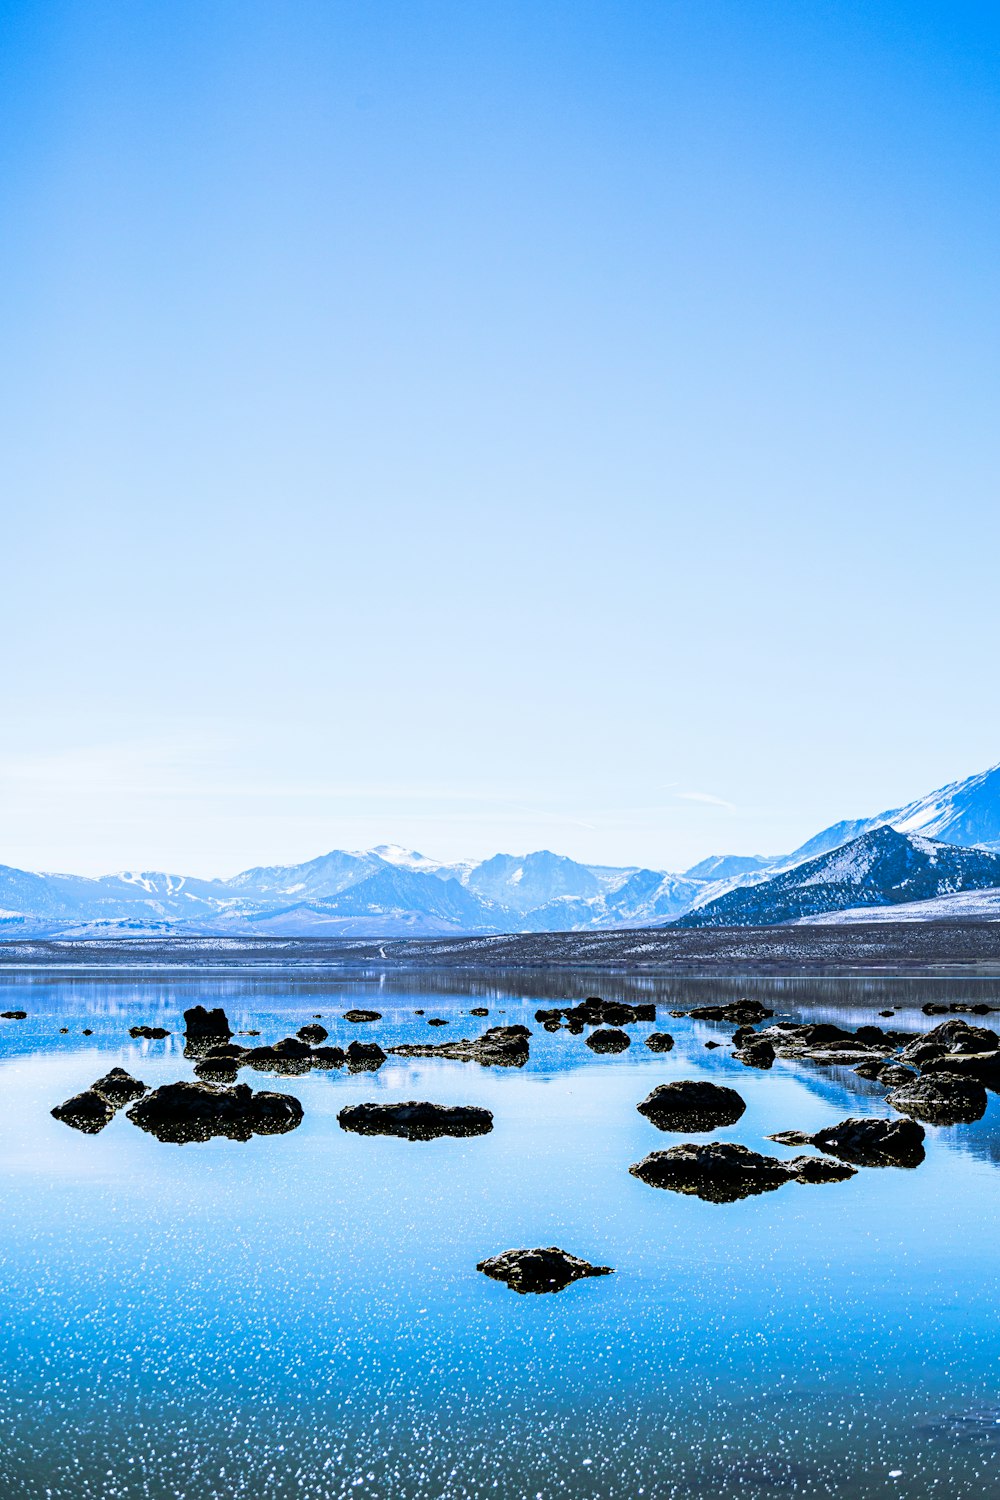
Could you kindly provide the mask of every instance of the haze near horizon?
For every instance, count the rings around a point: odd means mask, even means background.
[[[501,8],[432,4],[57,4],[3,5],[0,126],[6,232],[0,251],[5,666],[0,753],[0,864],[91,873],[140,866],[208,876],[394,841],[446,861],[547,847],[585,862],[681,869],[712,853],[783,853],[838,818],[873,815],[996,762],[1000,733],[993,681],[997,478],[999,16],[978,4],[508,4]]]

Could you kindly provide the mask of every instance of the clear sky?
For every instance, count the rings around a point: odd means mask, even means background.
[[[0,547],[0,863],[93,872],[130,865],[207,875],[392,840],[444,858],[549,847],[582,859],[681,868],[711,851],[781,852],[838,817],[874,813],[998,760],[998,365],[1000,361],[1000,10],[964,0],[294,0],[0,0]]]

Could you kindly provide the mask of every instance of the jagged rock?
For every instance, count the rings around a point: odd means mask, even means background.
[[[585,1045],[596,1053],[607,1054],[616,1054],[628,1049],[631,1044],[630,1039],[626,1033],[620,1030],[612,1028],[594,1030],[586,1039]]]
[[[946,1055],[947,1047],[942,1043],[931,1042],[920,1036],[903,1048],[899,1055],[899,1062],[910,1063],[919,1068],[923,1068],[928,1061]]]
[[[346,1059],[348,1068],[350,1072],[367,1071],[376,1071],[386,1060],[386,1054],[379,1044],[373,1042],[367,1043],[352,1041],[346,1050]]]
[[[297,1036],[311,1046],[317,1045],[327,1040],[329,1033],[323,1026],[314,1024],[307,1024],[298,1029]]]
[[[223,1137],[236,1141],[247,1141],[255,1134],[278,1134],[292,1130],[301,1123],[303,1112],[298,1100],[288,1095],[263,1091],[255,1093],[244,1083],[231,1088],[214,1088],[204,1083],[177,1082],[160,1087],[130,1107],[127,1113],[132,1122],[162,1142],[175,1143],[205,1142],[214,1137]]]
[[[389,1049],[390,1054],[415,1057],[439,1057],[466,1062],[476,1062],[483,1066],[522,1067],[528,1061],[530,1031],[523,1025],[489,1028],[480,1038],[462,1039],[439,1044],[402,1044]]]
[[[645,1038],[645,1046],[654,1053],[665,1053],[671,1051],[675,1044],[673,1036],[664,1032],[654,1032]]]
[[[756,1038],[752,1041],[748,1041],[733,1051],[733,1057],[746,1066],[765,1070],[771,1068],[775,1059],[775,1050],[772,1043],[765,1038]]]
[[[505,1282],[510,1289],[521,1294],[536,1294],[557,1292],[579,1279],[613,1274],[613,1267],[594,1265],[554,1246],[545,1248],[509,1250],[479,1262],[476,1269],[494,1279]]]
[[[338,1121],[344,1130],[365,1135],[389,1135],[413,1141],[425,1141],[442,1137],[470,1137],[489,1133],[493,1127],[493,1117],[490,1111],[476,1106],[445,1106],[425,1102],[407,1101],[393,1104],[365,1103],[347,1107],[338,1114]]]
[[[828,1157],[803,1155],[792,1159],[787,1163],[790,1172],[796,1181],[803,1184],[820,1184],[846,1180],[857,1175],[856,1169],[844,1162],[832,1160]]]
[[[353,1009],[344,1013],[343,1019],[349,1022],[358,1024],[374,1022],[382,1019],[381,1013],[369,1010],[361,1009]]]
[[[143,1039],[156,1040],[163,1039],[171,1035],[170,1031],[165,1028],[145,1025],[139,1025],[129,1028],[129,1036],[135,1039]]]
[[[535,1019],[544,1024],[566,1020],[571,1030],[576,1026],[606,1026],[618,1028],[624,1025],[656,1020],[656,1003],[643,1003],[634,1005],[623,1002],[605,1000],[600,997],[592,996],[574,1006],[536,1010]]]
[[[957,1018],[938,1025],[924,1036],[925,1043],[944,1045],[949,1052],[974,1053],[994,1051],[1000,1048],[1000,1036],[992,1029],[970,1025]]]
[[[809,1145],[813,1143],[813,1135],[799,1130],[787,1130],[770,1134],[765,1138],[780,1144],[792,1146]]]
[[[312,1049],[310,1064],[313,1069],[328,1070],[343,1066],[347,1059],[347,1053],[338,1046],[317,1046]]]
[[[73,1096],[50,1111],[53,1117],[81,1132],[91,1134],[99,1133],[113,1118],[115,1113],[114,1107],[98,1093],[91,1089]]]
[[[869,1057],[862,1061],[854,1070],[857,1076],[870,1081],[876,1081],[886,1065],[882,1059]]]
[[[221,1007],[209,1010],[199,1004],[184,1011],[185,1031],[189,1038],[211,1037],[228,1039],[233,1035],[225,1012]]]
[[[708,1131],[733,1124],[741,1118],[746,1108],[745,1102],[735,1090],[703,1080],[681,1080],[658,1086],[637,1106],[638,1111],[660,1129],[666,1131]]]
[[[924,1160],[924,1130],[911,1119],[850,1118],[816,1132],[811,1138],[811,1143],[828,1154],[860,1166],[889,1166],[914,1167]]]
[[[915,1075],[912,1069],[893,1062],[889,1062],[881,1066],[876,1075],[877,1081],[889,1088],[894,1088],[907,1085],[914,1080]]]
[[[27,1012],[22,1010],[8,1010],[0,1013],[0,1018],[14,1020],[22,1020],[27,1018]]]
[[[121,1067],[115,1067],[92,1085],[91,1091],[99,1095],[114,1109],[120,1108],[148,1092],[148,1086],[135,1078]]]
[[[640,1162],[630,1166],[629,1171],[649,1186],[696,1196],[707,1202],[728,1203],[775,1190],[796,1177],[788,1163],[755,1152],[740,1144],[726,1142],[704,1143],[687,1142],[650,1154]]]
[[[980,1083],[951,1074],[941,1073],[914,1079],[889,1093],[886,1101],[895,1109],[914,1118],[939,1125],[976,1122],[985,1113],[987,1102],[986,1091]]]
[[[676,1013],[681,1015],[686,1014],[695,1019],[730,1022],[741,1025],[758,1022],[773,1016],[775,1012],[763,1006],[760,1002],[748,999],[742,999],[728,1004],[702,1006]]]

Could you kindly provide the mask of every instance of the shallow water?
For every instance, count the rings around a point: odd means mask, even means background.
[[[927,1161],[916,1170],[865,1170],[841,1185],[797,1186],[725,1206],[651,1189],[629,1175],[628,1165],[683,1138],[659,1133],[634,1107],[659,1081],[706,1076],[737,1088],[749,1106],[739,1124],[712,1134],[778,1155],[796,1154],[763,1138],[781,1128],[815,1129],[851,1113],[889,1113],[882,1088],[843,1070],[779,1061],[769,1073],[747,1069],[705,1040],[728,1041],[733,1028],[670,1018],[668,1008],[753,993],[782,1015],[867,1023],[895,1007],[894,1027],[926,1030],[925,1000],[1000,1000],[1000,980],[676,980],[425,974],[378,980],[269,975],[0,975],[0,1009],[25,1008],[27,1021],[0,1021],[0,1262],[5,1312],[0,1367],[0,1495],[68,1499],[357,1496],[357,1500],[597,1500],[605,1497],[1000,1496],[1000,1342],[997,1337],[1000,1101],[976,1125],[927,1131]],[[225,1005],[232,1024],[273,1042],[321,1012],[331,1040],[440,1041],[520,1020],[533,1028],[530,1063],[522,1070],[393,1058],[376,1074],[316,1073],[296,1079],[246,1072],[240,1078],[298,1096],[306,1117],[289,1135],[181,1146],[162,1144],[119,1115],[98,1137],[83,1136],[52,1119],[50,1108],[119,1063],[151,1085],[194,1076],[182,1053],[182,1009],[196,1002]],[[566,1031],[549,1036],[533,1022],[536,1005],[590,994],[660,1001],[658,1025],[678,1039],[673,1053],[653,1056],[640,1042],[653,1025],[632,1026],[629,1052],[599,1057]],[[347,1134],[335,1118],[347,1103],[408,1098],[486,1105],[496,1119],[487,1137],[420,1143]],[[475,1271],[476,1261],[509,1247],[555,1244],[617,1271],[550,1296],[519,1296]],[[139,1021],[171,1028],[167,1042],[131,1042],[126,1029]],[[383,1012],[374,1026],[352,1026],[337,1018],[359,1004]],[[488,1021],[462,1014],[487,1003]]]

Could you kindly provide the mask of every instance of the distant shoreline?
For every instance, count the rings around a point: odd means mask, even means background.
[[[239,970],[400,971],[409,969],[532,970],[615,970],[639,973],[909,973],[920,972],[1000,974],[1000,922],[875,923],[745,928],[608,930],[597,932],[410,939],[214,938],[146,938],[67,941],[47,939],[0,941],[0,970]]]

